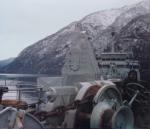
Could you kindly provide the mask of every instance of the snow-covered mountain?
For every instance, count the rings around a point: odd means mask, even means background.
[[[80,40],[77,35],[85,30],[86,34],[89,38],[93,47],[94,52],[95,52],[99,53],[100,51],[109,50],[108,48],[113,40],[118,40],[118,38],[114,39],[113,37],[112,39],[112,32],[115,32],[116,37],[122,32],[122,28],[123,28],[134,19],[142,15],[145,15],[150,12],[150,0],[146,0],[144,1],[134,5],[129,6],[125,6],[121,8],[117,9],[104,10],[90,14],[79,21],[74,22],[67,26],[62,29],[56,33],[47,37],[28,47],[23,50],[15,60],[6,67],[4,68],[3,72],[22,73],[46,73],[50,74],[55,75],[61,74],[61,70],[65,62],[65,58],[68,52],[75,45],[72,43],[76,42],[78,44]]]
[[[150,0],[144,0],[144,1],[134,5],[129,6],[129,7],[130,8],[126,7],[127,8],[120,16],[116,18],[114,23],[113,24],[114,27],[120,30],[120,29],[128,23],[134,18],[138,17],[138,16],[146,14],[150,12]]]

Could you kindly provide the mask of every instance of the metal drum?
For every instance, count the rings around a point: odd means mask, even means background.
[[[102,102],[113,103],[115,104],[116,108],[121,106],[122,104],[122,99],[121,95],[119,91],[115,86],[116,85],[103,85],[105,86],[101,87],[95,96],[93,100],[93,102],[95,105]]]
[[[112,125],[112,129],[133,129],[134,125],[134,116],[130,108],[126,106],[123,106],[119,108],[114,114],[112,118],[112,123],[111,121]]]
[[[81,86],[79,87],[81,87],[75,99],[75,101],[80,101],[84,99],[84,98],[90,94],[95,96],[96,94],[100,94],[96,92],[101,91],[102,88],[103,90],[103,87],[107,86],[111,86],[116,89],[115,90],[117,90],[116,93],[117,91],[117,95],[118,93],[120,98],[121,98],[121,96],[118,90],[117,89],[118,88],[115,88],[115,84],[110,81],[101,80],[101,81],[86,82],[84,82],[80,83]]]
[[[90,126],[90,117],[93,107],[93,99],[96,94],[98,91],[102,86],[94,84],[88,83],[85,84],[87,85],[83,85],[79,91],[75,99],[75,102],[77,106],[77,108],[75,116],[74,128],[89,128]]]
[[[90,121],[90,126],[91,128],[108,129],[132,129],[134,124],[134,119],[133,114],[130,108],[131,107],[123,106],[122,106],[123,104],[121,95],[117,88],[116,89],[115,85],[103,85],[105,86],[101,87],[95,96],[93,100],[94,106],[91,116]]]
[[[110,83],[106,81],[103,82],[103,87],[101,87],[95,96],[93,100],[94,107],[91,115],[90,122],[90,127],[93,128],[102,128],[100,129],[107,128],[111,128],[111,119],[115,111],[119,109],[119,108],[122,104],[122,98],[120,93],[113,83]]]
[[[92,85],[86,85],[81,88],[78,93],[75,99],[75,101],[81,101],[87,97],[91,95],[94,95],[95,97],[95,95],[101,87],[100,85],[94,85],[90,84]]]
[[[105,129],[109,128],[110,129],[110,123],[112,115],[114,112],[112,109],[111,105],[107,104],[109,103],[101,102],[103,103],[98,103],[94,108],[91,115],[90,122],[90,128],[98,128],[103,129],[107,128]]]
[[[103,102],[98,104],[94,107],[91,117],[90,122],[90,126],[91,128],[108,129],[133,129],[134,125],[134,119],[133,114],[130,108],[126,106],[124,106],[120,107],[117,111],[110,105],[107,103]]]
[[[22,128],[27,129],[43,129],[43,127],[39,121],[33,116],[28,113],[27,113],[23,110],[18,110],[14,108],[10,107],[8,107],[6,108],[1,111],[0,112],[0,128],[5,129],[15,129],[13,128],[20,129]]]

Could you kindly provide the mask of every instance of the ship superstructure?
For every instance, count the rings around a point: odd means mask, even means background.
[[[67,55],[66,58],[64,66],[62,70],[62,75],[64,79],[64,85],[72,84],[75,82],[85,81],[98,80],[101,78],[108,79],[123,79],[127,77],[129,71],[131,70],[135,70],[138,74],[138,80],[140,80],[139,65],[139,61],[134,59],[133,57],[133,53],[131,52],[116,52],[115,49],[114,45],[114,41],[112,39],[111,47],[111,51],[109,52],[103,52],[99,51],[93,52],[94,49],[91,42],[89,41],[87,35],[86,37],[85,33],[81,32],[81,34],[78,34],[79,39],[81,39],[79,44],[74,43]]]
[[[140,78],[139,69],[139,63],[138,61],[133,59],[132,56],[132,54],[128,53],[111,52],[107,53],[101,53],[101,54],[97,61],[98,61],[98,65],[100,69],[101,76],[105,79],[110,79],[114,78],[125,79],[123,78],[127,77],[129,71],[134,69],[135,70],[138,72],[138,78]]]
[[[87,81],[97,80],[100,79],[100,71],[98,66],[98,62],[96,60],[93,50],[92,45],[85,31],[81,31],[81,33],[77,33],[76,35],[80,41],[79,43],[73,42],[71,47],[70,50],[66,56],[65,63],[62,69],[62,75],[64,79],[63,84],[64,85],[70,85],[76,83],[76,82]]]

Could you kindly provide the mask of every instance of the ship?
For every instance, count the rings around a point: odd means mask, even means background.
[[[147,110],[149,111],[150,103],[150,89],[146,88],[148,84],[140,80],[140,66],[138,61],[133,59],[132,52],[125,53],[112,51],[100,53],[99,56],[94,53],[90,39],[90,38],[85,36],[85,32],[81,32],[78,36],[82,37],[79,44],[74,43],[74,45],[68,53],[66,59],[62,72],[62,76],[58,77],[37,77],[37,84],[31,84],[18,81],[15,89],[9,89],[7,85],[0,87],[0,128],[11,129],[33,129],[56,128],[79,128],[120,129],[149,128],[149,121],[150,119]],[[5,98],[5,94],[16,91],[17,95],[17,99]],[[30,102],[21,97],[27,94],[36,98],[35,101]],[[143,111],[145,116],[142,119]],[[146,122],[140,122],[144,120]]]

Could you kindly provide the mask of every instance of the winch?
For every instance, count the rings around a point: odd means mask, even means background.
[[[22,107],[11,108],[13,107],[7,107],[0,111],[0,120],[2,123],[0,127],[5,128],[10,127],[12,129],[19,126],[25,128],[31,127],[35,127],[38,129],[42,129],[43,127],[41,123],[45,122],[44,123],[44,127],[48,128],[54,127],[71,128],[94,128],[105,129],[103,128],[110,129],[133,129],[134,125],[134,117],[131,108],[133,104],[138,98],[139,92],[138,90],[131,95],[130,101],[123,101],[121,93],[116,86],[117,85],[110,80],[99,80],[101,81],[85,82],[81,82],[74,87],[69,86],[59,87],[49,87],[45,92],[44,97],[40,96],[40,101],[35,104],[38,104],[38,108],[39,109],[35,108],[34,112],[30,112],[29,109],[25,111],[19,109]],[[5,122],[9,118],[10,124]],[[30,127],[30,120],[34,124]],[[42,98],[46,99],[46,104],[43,100],[41,101]],[[0,103],[3,105],[4,100]],[[13,105],[7,105],[10,106],[16,107]],[[21,105],[26,103],[20,103]],[[10,118],[7,116],[11,116]]]

